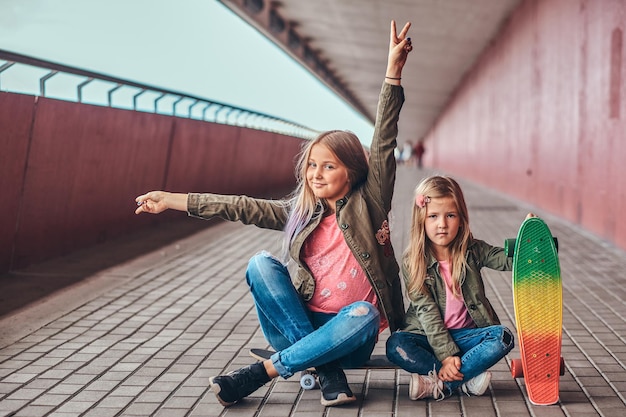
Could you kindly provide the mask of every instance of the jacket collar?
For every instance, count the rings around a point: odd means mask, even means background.
[[[353,192],[353,190],[350,190],[346,195],[338,200],[337,199],[336,206],[336,212],[339,212],[347,203],[351,196]]]

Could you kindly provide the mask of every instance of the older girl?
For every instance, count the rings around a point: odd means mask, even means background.
[[[397,124],[404,97],[400,82],[402,70],[412,46],[407,34],[409,23],[398,33],[392,20],[386,77],[381,91],[374,134],[368,159],[359,140],[354,134],[344,131],[325,132],[304,147],[297,166],[298,185],[290,200],[272,201],[247,197],[209,194],[175,194],[158,191],[139,196],[137,212],[159,213],[168,208],[186,211],[191,215],[203,218],[218,217],[271,229],[284,230],[289,256],[297,265],[297,272],[291,278],[284,263],[264,252],[250,259],[246,275],[265,337],[276,352],[270,359],[210,379],[211,388],[222,405],[229,406],[244,398],[276,376],[288,378],[297,372],[315,366],[318,372],[324,406],[332,406],[356,400],[342,368],[362,365],[370,356],[380,331],[388,326],[395,331],[404,312],[398,267],[390,241],[388,222],[395,177],[394,149],[396,145]]]

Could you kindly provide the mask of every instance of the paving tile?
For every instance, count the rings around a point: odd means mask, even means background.
[[[161,407],[161,403],[157,402],[153,403],[144,402],[142,403],[135,403],[131,404],[128,408],[124,410],[124,416],[134,416],[141,417],[154,415],[155,412]]]
[[[19,417],[37,417],[46,416],[50,414],[55,408],[51,406],[37,406],[29,405],[19,410]],[[4,410],[0,407],[0,415],[7,415]]]
[[[40,396],[33,400],[30,404],[34,405],[53,406],[58,406],[67,400],[71,397],[71,395],[65,394],[56,394],[46,393]]]
[[[113,417],[117,416],[121,409],[115,408],[111,408],[97,407],[92,409],[91,409],[82,414],[83,417]],[[144,414],[145,417],[150,414]]]

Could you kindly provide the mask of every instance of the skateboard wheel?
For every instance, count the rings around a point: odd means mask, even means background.
[[[559,249],[558,240],[558,238],[554,237],[553,237],[553,241],[554,241],[555,248],[558,254]]]
[[[515,378],[522,378],[523,376],[523,369],[522,360],[520,359],[515,359],[511,361],[511,373],[514,379]]]
[[[311,390],[315,388],[316,384],[316,380],[315,376],[309,373],[305,373],[301,375],[300,382],[301,387],[305,390]]]
[[[504,245],[505,253],[507,257],[513,257],[515,248],[516,240],[515,238],[508,238],[510,239],[505,239]]]

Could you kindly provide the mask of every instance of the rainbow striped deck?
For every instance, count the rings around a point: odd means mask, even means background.
[[[561,368],[562,306],[562,286],[560,266],[553,236],[544,221],[536,217],[525,220],[520,228],[515,244],[513,259],[513,292],[517,331],[522,360],[523,376],[530,401],[537,405],[549,405],[559,402],[559,379]],[[512,372],[515,377],[515,371],[512,365]]]

